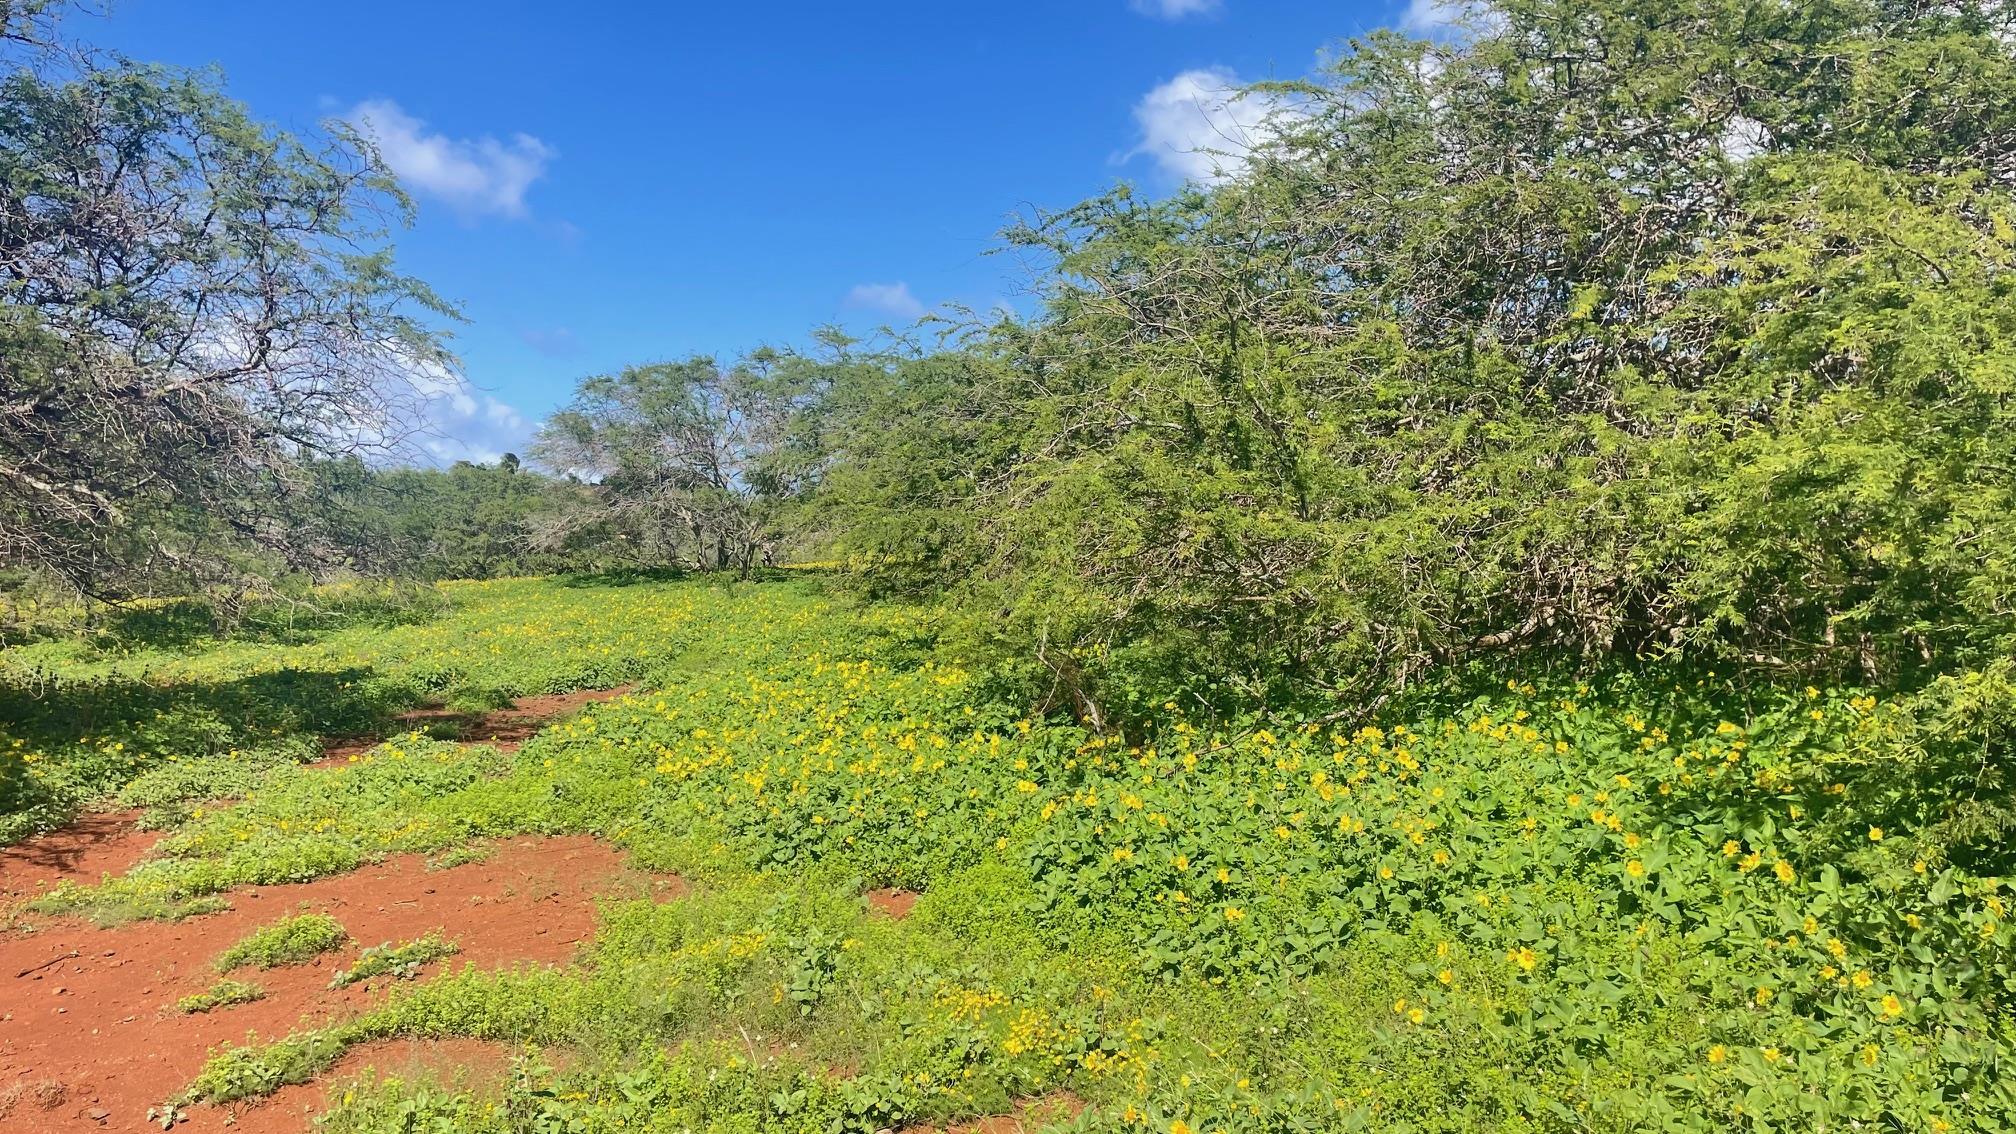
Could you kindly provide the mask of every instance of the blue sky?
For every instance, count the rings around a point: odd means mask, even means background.
[[[730,357],[760,343],[790,344],[825,322],[867,331],[949,301],[984,308],[1018,297],[1024,276],[1012,257],[985,255],[1018,211],[1066,206],[1123,179],[1152,194],[1211,171],[1194,140],[1245,111],[1219,109],[1212,92],[1228,82],[1309,74],[1325,48],[1381,25],[1420,22],[1429,0],[1288,3],[1283,0],[1054,0],[1009,5],[910,0],[744,4],[351,1],[331,7],[269,0],[117,0],[109,19],[77,19],[72,33],[141,59],[222,69],[228,90],[262,119],[305,134],[333,114],[367,122],[419,205],[417,224],[396,236],[401,265],[462,306],[469,321],[453,329],[470,384],[440,400],[435,456],[487,458],[522,445],[539,418],[567,399],[578,376],[696,352]]]

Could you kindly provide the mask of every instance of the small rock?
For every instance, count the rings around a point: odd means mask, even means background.
[[[104,1108],[100,1107],[92,1107],[86,1110],[86,1116],[101,1123],[107,1120],[110,1116],[110,1112]]]

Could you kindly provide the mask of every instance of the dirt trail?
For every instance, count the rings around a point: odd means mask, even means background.
[[[488,744],[507,752],[514,751],[550,721],[575,712],[588,705],[615,699],[635,690],[634,684],[610,689],[577,691],[569,693],[535,695],[518,698],[507,708],[478,713],[461,712],[447,709],[413,709],[394,717],[392,733],[438,725],[453,726],[456,741]],[[335,738],[325,743],[325,755],[317,766],[342,763],[376,745],[382,737]]]
[[[461,946],[461,953],[440,965],[489,968],[566,962],[593,930],[598,896],[676,895],[682,884],[629,869],[614,850],[585,836],[510,840],[496,846],[489,860],[430,872],[418,856],[405,856],[327,880],[233,891],[232,910],[175,924],[142,923],[102,930],[68,920],[0,939],[0,1104],[11,1107],[0,1128],[53,1131],[146,1131],[146,1110],[184,1088],[214,1046],[244,1040],[249,1032],[270,1040],[307,1024],[354,1015],[387,994],[383,988],[328,989],[330,977],[370,944],[414,939],[437,927]],[[213,958],[253,928],[301,910],[329,912],[348,929],[354,944],[311,965],[234,974],[266,987],[265,1000],[186,1017],[172,1010],[177,998],[207,989],[216,980]],[[231,1130],[245,1134],[291,1134],[309,1129],[309,1117],[324,1106],[320,1088],[311,1084],[267,1105],[244,1106]],[[198,1106],[180,1131],[224,1130],[226,1108]]]
[[[105,873],[120,874],[131,868],[158,842],[163,833],[139,831],[133,826],[141,812],[125,811],[84,815],[60,830],[42,834],[0,849],[0,906],[34,895],[62,881],[96,884]]]
[[[1066,1122],[1076,1118],[1085,1110],[1085,1103],[1074,1095],[1060,1091],[1048,1095],[1016,1101],[1011,1113],[984,1117],[942,1128],[926,1125],[906,1126],[899,1134],[1023,1134],[1049,1125]]]
[[[0,907],[40,893],[63,881],[95,885],[107,874],[122,874],[140,861],[164,835],[135,829],[140,810],[84,814],[64,827],[0,849]],[[634,684],[616,688],[522,697],[505,709],[473,714],[439,709],[416,709],[395,717],[396,729],[423,728],[434,722],[456,722],[460,741],[490,744],[512,752],[547,723],[591,704],[611,700],[634,690]],[[376,745],[379,739],[362,737],[325,740],[325,757],[311,766],[339,765]]]
[[[430,872],[419,856],[403,856],[348,874],[305,884],[246,888],[230,892],[231,910],[177,924],[143,922],[102,930],[72,919],[26,918],[33,932],[16,925],[0,931],[0,1129],[63,1131],[149,1131],[146,1110],[184,1089],[214,1047],[256,1036],[270,1041],[300,1027],[354,1015],[387,994],[382,981],[331,991],[329,978],[371,944],[415,939],[437,928],[461,947],[456,956],[431,968],[564,963],[593,929],[596,898],[611,896],[675,896],[684,884],[629,869],[614,850],[585,836],[505,840],[483,861]],[[182,1132],[222,1131],[233,1108],[239,1112],[229,1130],[249,1134],[294,1134],[309,1130],[335,1076],[361,1069],[463,1068],[478,1080],[501,1073],[509,1056],[491,1044],[397,1041],[368,1045],[316,1083],[286,1089],[264,1103],[192,1108]],[[141,862],[162,834],[134,829],[139,811],[99,813],[0,851],[0,909],[64,881],[93,883]],[[353,944],[310,965],[234,975],[265,987],[266,998],[204,1014],[182,1015],[172,1005],[215,982],[214,958],[258,925],[304,910],[331,913],[346,927]],[[397,718],[401,729],[453,720],[460,739],[514,749],[554,718],[630,691],[626,688],[524,697],[507,709],[475,715],[420,709]],[[377,741],[333,741],[322,764],[341,763]]]

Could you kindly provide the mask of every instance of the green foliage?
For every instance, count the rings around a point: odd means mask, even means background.
[[[0,255],[13,265],[0,306],[0,356],[7,358],[6,406],[0,422],[0,565],[31,568],[80,594],[98,598],[239,588],[290,570],[330,566],[318,532],[276,520],[310,484],[297,465],[301,456],[351,451],[414,408],[410,374],[425,367],[452,373],[454,362],[427,323],[455,313],[423,284],[397,273],[382,225],[409,205],[376,153],[353,129],[334,123],[306,141],[260,123],[222,92],[213,73],[152,66],[19,30],[43,30],[51,4],[9,2],[0,13],[0,201],[9,222],[0,231]]]
[[[365,981],[381,975],[389,975],[396,980],[411,980],[417,977],[426,964],[454,955],[460,947],[447,940],[436,929],[418,939],[396,945],[389,941],[365,949],[350,968],[340,971],[332,978],[331,987],[338,988]]]
[[[303,521],[330,532],[351,567],[373,576],[430,580],[495,578],[569,570],[595,565],[595,554],[562,554],[535,546],[545,516],[581,507],[586,487],[522,468],[515,455],[507,454],[499,463],[480,465],[460,461],[446,469],[408,468],[375,469],[354,458],[310,466],[319,488]]]
[[[778,492],[763,456],[789,404],[767,396],[761,368],[724,370],[711,358],[697,357],[675,363],[654,363],[581,380],[573,401],[543,424],[535,452],[546,466],[593,478],[574,508],[553,516],[542,542],[548,546],[589,546],[623,566],[736,570],[746,578],[756,566],[771,566],[775,551],[767,504]]]
[[[251,983],[227,978],[218,981],[205,992],[183,997],[176,1002],[176,1010],[184,1014],[206,1013],[223,1007],[252,1002],[263,998],[267,994],[263,988]]]
[[[251,964],[266,969],[303,964],[325,953],[342,948],[349,942],[348,934],[336,919],[326,914],[304,914],[287,917],[254,931],[219,955],[215,962],[217,970],[225,974]]]
[[[2004,172],[2016,149],[2007,6],[1523,0],[1492,5],[1470,34],[1431,44],[1382,33],[1350,42],[1316,79],[1253,91],[1249,107],[1283,110],[1238,177],[1152,202],[1123,189],[1018,228],[1013,243],[1050,261],[1039,316],[939,358],[838,368],[823,497],[849,568],[870,592],[940,588],[957,597],[989,652],[1030,662],[1030,688],[1097,727],[1138,721],[1167,695],[1224,709],[1318,692],[1344,714],[1464,660],[1518,654],[1600,668],[1652,656],[1761,671],[1767,680],[1915,685],[2010,653],[2016,453],[2011,413],[2016,223]]]
[[[428,617],[392,616],[365,586],[366,600],[353,601],[342,586],[314,592],[317,605],[356,612],[330,629],[223,639],[169,635],[157,646],[116,634],[94,640],[58,639],[0,651],[0,841],[14,841],[100,801],[149,808],[151,825],[171,826],[215,812],[214,801],[236,798],[278,766],[319,756],[322,737],[380,733],[395,713],[427,701],[473,701],[486,708],[523,695],[617,686],[652,671],[688,649],[687,622],[709,592],[668,592],[585,576],[565,583],[519,580],[443,584],[416,604]]]
[[[1344,728],[1283,713],[1224,730],[1168,701],[1143,741],[1025,717],[930,640],[933,612],[883,604],[852,609],[793,586],[720,591],[689,581],[631,591],[710,647],[654,674],[653,686],[548,728],[513,756],[411,736],[335,769],[279,768],[253,798],[177,831],[157,863],[53,902],[70,908],[213,893],[236,883],[314,876],[397,851],[434,852],[512,834],[594,832],[699,885],[684,899],[611,905],[579,965],[555,970],[461,971],[407,985],[365,1016],[271,1044],[220,1051],[191,1091],[226,1101],[315,1077],[355,1044],[390,1035],[456,1036],[567,1049],[566,1072],[526,1071],[503,1100],[382,1081],[351,1106],[413,1105],[513,1130],[563,1118],[593,1130],[651,1122],[860,1129],[1008,1111],[1013,1100],[1064,1090],[1091,1104],[1091,1129],[1124,1129],[1129,1111],[1164,1125],[1410,1125],[1420,1130],[1830,1127],[1852,1121],[1989,1129],[2016,1106],[1992,1069],[2008,1056],[2011,970],[2005,852],[1967,823],[1950,790],[1958,750],[1937,739],[1997,736],[2004,692],[1982,677],[1909,698],[1820,686],[1771,692],[1725,677],[1519,682],[1395,703],[1390,724]],[[910,918],[892,922],[853,895],[890,884],[924,891]]]

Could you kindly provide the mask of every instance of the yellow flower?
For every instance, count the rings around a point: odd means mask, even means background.
[[[1627,862],[1625,869],[1627,874],[1634,878],[1644,878],[1646,871],[1644,864],[1638,860],[1634,859]]]
[[[1423,1009],[1419,1008],[1414,1008],[1408,1012],[1408,1018],[1411,1024],[1419,1025],[1423,1023],[1425,1019],[1425,1013]]]
[[[1884,837],[1884,832],[1882,828],[1874,826],[1868,827],[1868,837],[1871,842],[1880,842]]]
[[[1880,1050],[1875,1044],[1868,1044],[1861,1048],[1860,1053],[1861,1062],[1866,1066],[1874,1067],[1879,1060]]]
[[[1243,920],[1246,916],[1243,910],[1238,907],[1226,907],[1224,911],[1224,916],[1227,922],[1237,922]]]
[[[1715,1044],[1708,1048],[1706,1055],[1707,1061],[1712,1064],[1720,1064],[1726,1059],[1727,1053],[1726,1048],[1720,1044]]]
[[[1403,998],[1396,1000],[1393,1005],[1393,1011],[1397,1014],[1404,1013],[1407,1008],[1407,1001]]]
[[[1759,986],[1753,994],[1753,1001],[1756,1005],[1761,1006],[1768,1004],[1775,994],[1771,987]]]
[[[1885,1016],[1899,1016],[1903,1010],[1903,1004],[1895,994],[1886,994],[1880,1002],[1881,1013]]]
[[[1191,1129],[1183,1120],[1177,1119],[1172,1122],[1169,1129],[1169,1134],[1192,1134]]]
[[[1446,986],[1453,985],[1454,975],[1452,970],[1446,968],[1437,973],[1437,979]]]
[[[1774,871],[1780,882],[1789,884],[1795,880],[1796,872],[1789,864],[1781,860],[1774,865]]]

